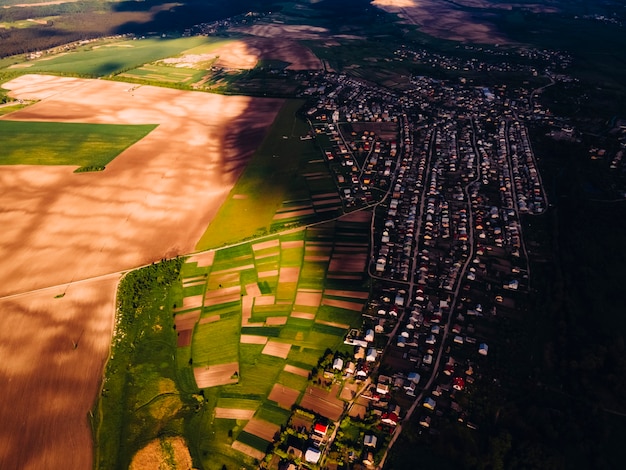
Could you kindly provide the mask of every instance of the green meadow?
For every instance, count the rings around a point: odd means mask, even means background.
[[[0,124],[0,140],[2,144],[0,155],[0,165],[68,165],[80,167],[104,167],[124,150],[150,133],[157,125],[118,125],[46,122],[6,121],[2,120]]]
[[[301,174],[301,169],[313,158],[319,158],[319,151],[312,140],[301,141],[299,137],[307,133],[309,129],[308,124],[296,115],[303,102],[300,100],[287,100],[283,106],[260,147],[255,153],[229,196],[196,246],[199,251],[216,247],[266,234],[270,231],[275,213],[285,199],[291,198],[294,193],[304,190],[309,196],[305,180]]]
[[[168,39],[151,38],[131,40],[98,42],[94,44],[90,44],[70,52],[29,62],[31,65],[25,70],[29,73],[50,73],[73,74],[88,77],[97,77],[113,75],[165,58],[175,56],[188,49],[196,47],[212,40],[202,37]]]
[[[202,70],[197,70],[192,68],[171,66],[158,63],[160,64],[147,64],[135,69],[118,75],[119,78],[128,79],[144,80],[153,82],[190,85],[200,80],[206,72]]]

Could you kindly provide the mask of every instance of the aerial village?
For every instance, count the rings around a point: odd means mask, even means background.
[[[328,391],[308,409],[306,395],[281,431],[263,464],[267,468],[336,468],[343,464],[353,468],[381,468],[406,419],[416,417],[423,432],[437,432],[438,422],[453,420],[473,430],[481,426],[464,406],[463,394],[481,377],[481,369],[490,359],[494,330],[490,322],[502,312],[515,310],[517,297],[527,292],[530,271],[520,218],[543,213],[548,204],[525,122],[530,119],[550,119],[534,100],[531,91],[455,85],[423,77],[412,77],[411,89],[400,94],[345,75],[319,72],[303,77],[303,94],[308,100],[303,112],[312,129],[308,138],[314,138],[335,180],[345,211],[374,210],[368,271],[373,288],[363,313],[363,327],[349,331],[343,342],[353,348],[349,355],[330,352],[320,360],[316,381]],[[320,399],[329,405],[319,407]]]

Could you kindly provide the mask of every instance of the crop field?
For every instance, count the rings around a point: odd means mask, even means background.
[[[166,83],[172,83],[190,85],[198,81],[207,73],[201,70],[196,70],[192,68],[155,64],[147,64],[116,76],[120,78],[143,79],[151,82]]]
[[[0,22],[0,29],[21,29],[28,28],[40,25],[44,25],[50,21],[53,21],[59,17],[57,16],[48,16],[46,17],[39,17],[36,19],[31,19],[11,21]]]
[[[84,469],[93,466],[92,432],[85,417],[97,394],[108,350],[114,317],[115,280],[98,283],[100,276],[191,252],[275,116],[282,101],[222,96],[107,81],[38,75],[23,75],[2,85],[14,99],[35,100],[39,102],[11,113],[11,120],[29,122],[143,125],[159,124],[154,130],[111,161],[105,171],[77,176],[67,166],[0,165],[4,206],[0,219],[3,228],[0,246],[4,267],[0,282],[0,296],[59,286],[4,302],[1,329],[14,337],[2,341],[5,346],[2,380],[13,382],[4,395],[14,406],[2,408],[1,421],[10,424],[19,415],[21,432],[11,425],[2,433],[0,467],[9,469],[46,468]],[[183,293],[197,293],[197,278],[189,285],[172,287],[172,302],[162,312],[171,318],[166,330],[174,332],[165,343],[156,338],[153,364],[133,368],[139,384],[158,376],[163,364],[182,373],[178,376],[188,393],[198,392],[189,362],[193,342],[177,347],[177,337],[171,321],[173,303],[183,304]],[[164,422],[159,410],[177,410],[176,400],[155,398],[153,407],[141,398],[141,418]],[[41,398],[56,405],[43,413],[32,413],[32,404]],[[186,396],[182,410],[193,410],[196,399]],[[153,324],[142,333],[153,338],[159,328]],[[93,284],[71,282],[91,278],[98,289],[86,289]],[[19,329],[19,347],[10,347]],[[112,443],[113,452],[102,452],[115,454],[121,447]],[[200,256],[201,265],[195,276],[205,273]],[[56,326],[41,330],[51,320]],[[118,394],[116,403],[127,403]],[[179,431],[180,420],[171,428]],[[132,453],[132,445],[121,450]],[[169,391],[169,382],[160,384]],[[98,341],[108,337],[105,345]]]
[[[284,235],[277,235],[215,251],[213,256],[196,255],[205,259],[201,266],[196,260],[186,263],[181,270],[183,285],[206,283],[202,316],[190,316],[197,321],[191,343],[190,363],[196,372],[201,367],[230,367],[236,357],[239,367],[234,381],[219,383],[204,389],[204,396],[212,403],[214,420],[204,423],[201,433],[206,436],[217,435],[223,425],[233,438],[222,441],[205,438],[198,444],[202,455],[211,456],[202,459],[210,469],[223,464],[238,462],[245,467],[250,465],[249,458],[260,458],[270,441],[271,427],[260,425],[266,421],[277,428],[287,422],[291,405],[298,404],[309,384],[308,375],[327,349],[343,348],[343,339],[349,328],[361,325],[361,310],[368,296],[369,289],[361,270],[360,281],[335,279],[327,288],[325,280],[335,252],[346,252],[358,256],[369,248],[362,242],[369,230],[369,213],[356,215],[350,214],[343,219],[310,229],[297,230]],[[309,245],[328,253],[325,260],[317,262],[318,289],[302,287],[306,250]],[[324,409],[324,413],[334,416],[342,410],[342,402],[331,393],[317,398],[311,396],[303,401],[306,406]],[[180,309],[173,320],[189,329],[185,310]],[[276,273],[266,277],[266,260],[272,258]],[[329,240],[320,246],[320,234]],[[201,379],[197,386],[204,387],[209,383]],[[241,302],[232,302],[232,292]],[[184,355],[186,348],[177,348]],[[331,240],[338,237],[338,244]]]
[[[96,77],[113,75],[151,63],[157,60],[179,54],[184,51],[202,44],[208,39],[200,37],[191,37],[189,38],[165,39],[154,38],[133,40],[113,41],[86,45],[81,48],[64,54],[37,59],[12,68],[23,68],[26,64],[29,74],[34,72],[76,74],[87,77]]]
[[[295,116],[303,102],[293,100],[285,103],[262,145],[258,149],[237,183],[236,189],[231,192],[215,218],[198,243],[196,249],[201,250],[218,247],[231,243],[268,233],[273,226],[273,219],[284,200],[303,188],[305,198],[311,198],[301,174],[311,160],[319,158],[319,151],[311,140],[301,141],[298,136],[304,135],[309,131],[308,124]],[[287,221],[282,221],[279,225],[284,226]]]
[[[4,165],[0,169],[6,210],[0,216],[0,225],[13,228],[4,232],[0,245],[5,267],[0,284],[4,293],[16,292],[122,270],[179,254],[191,252],[263,136],[282,101],[223,96],[146,86],[137,87],[119,82],[38,75],[24,75],[2,85],[17,99],[44,99],[10,115],[12,120],[39,122],[141,125],[158,124],[147,136],[128,148],[108,165],[105,171],[77,176],[63,166]],[[25,238],[40,247],[45,239],[46,254],[24,245]],[[37,265],[36,272],[28,268]],[[185,230],[171,230],[182,226]]]
[[[199,323],[194,332],[192,340],[192,356],[194,359],[194,365],[211,365],[238,362],[239,358],[239,348],[240,316],[231,316],[228,318],[221,318],[214,322],[206,323]]]
[[[68,165],[81,167],[96,166],[105,166],[124,150],[143,138],[158,126],[154,125],[122,125],[20,121],[0,120],[0,141],[2,141],[2,154],[0,158],[0,165]]]

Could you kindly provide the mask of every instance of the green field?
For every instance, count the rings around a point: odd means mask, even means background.
[[[239,361],[239,341],[241,326],[241,320],[240,315],[231,315],[230,317],[221,319],[214,322],[197,325],[193,335],[192,346],[192,353],[193,363],[195,366],[225,364]]]
[[[12,104],[12,105],[0,107],[0,116],[2,116],[21,109],[29,105],[25,104]]]
[[[160,59],[175,56],[186,50],[200,45],[211,40],[203,37],[190,37],[188,38],[164,39],[153,38],[132,40],[100,42],[94,45],[91,44],[71,52],[29,62],[31,65],[26,70],[30,73],[38,72],[73,74],[89,77],[97,77],[115,75],[127,70],[133,69]]]
[[[144,80],[151,82],[190,85],[198,81],[205,75],[206,71],[183,67],[178,67],[160,64],[147,64],[140,67],[118,75],[119,78],[124,78]]]
[[[0,165],[68,165],[80,167],[105,166],[127,148],[144,137],[156,127],[156,125],[120,125],[17,121],[4,121],[0,122],[0,140],[2,144],[2,153],[0,157]]]
[[[177,368],[175,362],[175,332],[172,327],[170,308],[169,288],[177,279],[182,260],[177,259],[130,272],[121,282],[118,291],[118,324],[112,346],[111,356],[106,366],[104,385],[92,414],[95,446],[94,469],[128,468],[133,455],[149,441],[157,437],[162,430],[168,435],[183,434],[182,415],[192,409],[194,400],[192,395],[197,392],[190,370]]]
[[[300,170],[312,158],[319,156],[319,152],[312,141],[300,141],[299,136],[308,133],[308,124],[297,117],[296,113],[303,103],[299,100],[288,100],[283,106],[262,144],[256,152],[218,213],[209,226],[197,245],[198,250],[212,248],[266,234],[271,228],[273,216],[283,200],[301,188],[306,188],[306,184]]]
[[[361,325],[361,313],[333,307],[294,306],[298,290],[307,284],[302,276],[283,283],[283,299],[270,297],[281,290],[278,275],[259,278],[257,271],[268,253],[276,260],[278,270],[303,266],[302,248],[297,245],[322,238],[329,240],[336,238],[360,246],[363,227],[358,223],[340,221],[266,238],[270,246],[254,251],[253,245],[260,242],[248,242],[217,251],[210,266],[200,267],[194,261],[166,271],[167,276],[159,274],[160,265],[131,273],[120,289],[122,335],[114,343],[113,358],[107,367],[104,394],[96,409],[94,427],[97,445],[97,468],[126,468],[135,453],[162,431],[169,435],[180,435],[186,439],[196,468],[219,469],[224,465],[228,468],[258,468],[258,462],[232,448],[235,439],[264,452],[267,441],[243,431],[247,421],[242,419],[215,418],[215,408],[254,411],[254,418],[266,420],[280,426],[286,424],[291,413],[288,405],[283,408],[268,398],[276,383],[302,393],[310,383],[308,378],[284,369],[287,364],[310,372],[327,350],[344,350],[343,338],[348,329],[324,324],[319,321],[333,321],[356,327]],[[194,327],[190,346],[178,347],[173,322],[172,308],[182,303],[183,293],[198,295],[204,291],[221,303],[203,305],[201,315]],[[229,363],[239,361],[238,383],[198,389],[193,376],[193,367]],[[264,296],[271,301],[255,306],[249,319],[244,319],[239,293],[247,296],[245,285],[252,285],[257,300]],[[333,280],[332,289],[359,290],[367,289],[354,281]],[[327,262],[318,262],[319,288],[326,288]],[[266,344],[241,343],[241,334],[265,337]],[[291,317],[294,311],[310,313],[314,318]],[[270,323],[276,317],[288,318],[284,325]],[[226,289],[222,299],[219,289]],[[209,320],[219,314],[219,319]]]

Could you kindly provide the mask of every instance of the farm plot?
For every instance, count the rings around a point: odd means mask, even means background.
[[[278,357],[285,360],[288,355],[292,344],[287,343],[283,343],[275,341],[270,340],[265,346],[262,352],[262,354]]]
[[[239,366],[238,362],[227,364],[220,364],[211,366],[195,367],[193,369],[195,381],[199,388],[208,388],[223,385],[237,383],[238,379]]]
[[[344,408],[344,402],[337,398],[337,395],[339,390],[337,384],[328,391],[314,386],[309,386],[306,390],[299,404],[302,408],[315,412],[335,422],[342,415]]]
[[[157,39],[148,39],[129,41],[122,41],[88,47],[67,53],[41,59],[33,61],[28,71],[50,73],[71,73],[95,77],[107,75],[114,75],[124,70],[128,70],[156,60],[178,54],[187,49],[198,46],[211,40],[206,38],[191,37],[167,40]]]
[[[37,167],[22,165],[0,167],[0,176],[6,209],[0,216],[0,225],[12,229],[3,231],[0,246],[5,268],[0,276],[0,293],[18,292],[118,271],[191,251],[239,175],[283,101],[223,96],[106,81],[34,75],[24,75],[2,85],[17,99],[34,99],[42,101],[11,114],[12,121],[48,121],[99,124],[160,124],[149,135],[124,151],[101,172],[76,175],[63,166]],[[171,230],[174,226],[185,230]]]
[[[237,296],[241,301],[228,303],[234,310],[210,323],[202,324],[204,317],[196,324],[192,345],[195,376],[208,383],[211,366],[204,370],[201,361],[227,361],[219,355],[238,350],[239,366],[236,384],[231,371],[226,371],[221,379],[234,381],[204,392],[217,398],[216,418],[250,420],[242,429],[240,423],[230,430],[236,439],[230,448],[249,456],[264,453],[276,430],[288,421],[290,408],[297,403],[307,389],[310,397],[302,397],[303,405],[332,418],[343,412],[343,402],[331,394],[308,390],[310,372],[327,348],[335,349],[341,345],[347,329],[360,324],[360,310],[368,292],[356,290],[354,283],[337,280],[327,287],[325,279],[331,258],[315,262],[316,287],[310,288],[304,276],[309,262],[304,261],[305,248],[310,245],[330,255],[336,247],[332,240],[337,224],[333,223],[323,230],[300,230],[284,236],[277,236],[218,251],[212,260],[212,270],[208,273],[207,284],[216,288],[206,291],[204,314],[220,315],[222,304],[205,305]],[[212,328],[223,336],[210,346],[195,345],[196,339]],[[360,240],[353,246],[347,242],[352,239],[344,233],[339,248],[350,253],[362,249]],[[232,278],[229,287],[216,286],[217,277],[227,273],[238,273],[239,279]],[[272,258],[276,269],[265,271],[264,259]],[[256,411],[252,413],[252,407],[236,405],[238,401],[255,403]],[[236,347],[220,342],[236,335]],[[192,280],[202,276],[194,269]],[[212,451],[223,453],[227,451],[211,447]],[[329,241],[318,241],[321,235]],[[326,305],[326,301],[340,306]]]
[[[248,433],[270,442],[273,440],[275,434],[280,430],[280,426],[258,418],[252,418],[246,425],[243,430]]]
[[[272,228],[283,227],[284,223],[274,225],[272,221],[277,209],[285,200],[309,198],[308,190],[301,176],[301,167],[309,161],[312,155],[319,155],[319,151],[311,140],[300,141],[299,136],[306,134],[309,130],[308,124],[298,117],[298,111],[304,101],[287,101],[273,125],[267,138],[241,176],[236,189],[221,208],[217,216],[198,244],[197,249],[217,247],[244,239],[267,234]],[[294,192],[298,193],[298,197],[292,197]]]
[[[141,79],[153,82],[164,83],[172,83],[188,85],[189,86],[201,79],[206,72],[185,67],[156,64],[147,64],[140,67],[118,75],[118,77],[125,78]]]
[[[0,137],[3,147],[0,165],[66,165],[78,167],[104,167],[123,151],[147,135],[156,128],[156,125],[131,125],[37,122],[31,122],[0,120]]]
[[[239,315],[206,323],[199,322],[194,331],[192,342],[192,358],[195,365],[217,365],[227,363],[237,363],[239,360],[239,354],[240,332],[241,328]]]
[[[14,98],[41,101],[9,115],[12,121],[139,125],[159,125],[150,134],[121,153],[101,172],[76,175],[66,166],[1,165],[0,170],[4,209],[0,215],[0,254],[4,262],[0,280],[0,296],[95,278],[191,251],[223,202],[283,101],[212,95],[107,81],[26,74],[3,85]],[[91,434],[86,417],[95,397],[108,351],[114,312],[115,281],[106,282],[91,290],[92,282],[70,284],[69,288],[3,301],[0,331],[11,332],[12,337],[2,341],[3,349],[2,400],[13,405],[0,410],[0,419],[5,425],[0,440],[0,468],[87,468],[93,465]],[[32,405],[42,400],[53,405],[33,414]],[[82,288],[83,294],[74,296]]]
[[[2,315],[0,333],[0,354],[3,359],[0,369],[0,380],[3,384],[0,394],[5,405],[0,407],[0,468],[9,470],[47,468],[61,468],[73,470],[91,468],[93,463],[92,434],[86,417],[98,392],[104,362],[108,354],[113,327],[115,303],[115,290],[119,275],[113,275],[78,284],[65,285],[10,299],[0,299]],[[38,402],[50,406],[35,406]]]

